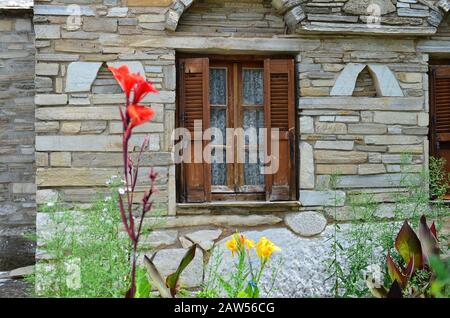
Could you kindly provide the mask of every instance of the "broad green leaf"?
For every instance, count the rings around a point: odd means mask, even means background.
[[[428,263],[429,258],[434,255],[434,256],[439,255],[440,251],[439,250],[438,242],[436,238],[433,234],[431,229],[427,226],[426,218],[423,214],[420,219],[419,228],[419,237],[423,253],[424,262]]]
[[[406,221],[405,221],[396,238],[395,242],[395,246],[399,253],[402,257],[406,264],[410,263],[411,257],[414,257],[414,272],[417,268],[421,268],[423,267],[421,242],[413,230]]]
[[[181,274],[184,270],[191,262],[194,259],[197,246],[197,244],[194,244],[186,253],[182,259],[176,271],[172,274],[168,276],[166,280],[166,284],[170,289],[170,291],[173,297],[175,298],[178,281]]]
[[[402,288],[406,287],[407,282],[407,278],[400,270],[392,259],[389,252],[388,251],[387,258],[387,263],[388,273],[392,281],[397,281],[401,287]]]
[[[162,298],[172,298],[172,296],[169,289],[168,289],[164,280],[161,276],[155,265],[153,263],[147,256],[144,256],[144,263],[148,273],[153,283],[160,293],[160,294]]]

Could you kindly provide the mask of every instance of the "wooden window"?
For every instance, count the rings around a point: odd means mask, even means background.
[[[446,171],[450,172],[450,65],[432,65],[430,71],[430,148],[432,156],[434,156],[446,159]],[[446,197],[450,199],[450,193],[448,193]]]
[[[183,57],[178,59],[178,127],[187,128],[192,134],[195,120],[203,120],[202,130],[212,129],[211,140],[191,141],[192,146],[201,144],[203,150],[210,142],[211,154],[211,163],[181,163],[177,169],[179,194],[179,200],[183,202],[200,202],[230,200],[254,200],[287,201],[296,199],[295,134],[295,90],[294,61],[290,59],[219,57],[215,56],[207,58],[197,58]],[[245,134],[241,140],[235,132],[238,128],[245,132],[252,131],[257,134]],[[270,134],[271,128],[276,128],[279,132],[279,138]],[[267,165],[268,155],[273,155],[272,161]],[[216,132],[224,137],[216,139]],[[276,141],[279,147],[272,146]],[[268,167],[274,170],[267,173]]]

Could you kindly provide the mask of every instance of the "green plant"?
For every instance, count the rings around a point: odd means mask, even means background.
[[[341,264],[339,257],[340,254],[344,249],[342,245],[339,241],[339,237],[338,236],[341,231],[340,225],[336,222],[333,225],[333,234],[330,238],[331,242],[331,250],[330,255],[328,261],[327,269],[328,277],[324,280],[327,281],[333,279],[331,291],[336,298],[340,296],[341,286],[345,278],[343,267]],[[337,220],[338,202],[337,191],[337,187],[339,176],[338,172],[330,176],[330,186],[334,193],[334,199],[333,214],[334,220]]]
[[[446,172],[445,168],[446,162],[445,158],[440,158],[430,157],[429,162],[429,169],[430,191],[431,197],[435,199],[441,199],[447,194],[450,189],[450,173]]]
[[[431,268],[435,274],[435,278],[430,287],[430,292],[432,296],[439,298],[450,298],[450,259],[443,260],[436,256],[432,256],[429,260]]]
[[[202,288],[196,295],[197,298],[216,298],[220,297],[221,289],[221,276],[219,273],[220,264],[221,266],[223,259],[223,251],[222,251],[216,247],[210,252],[210,260],[208,264],[205,269],[205,278],[203,283]]]
[[[226,247],[231,251],[233,256],[237,254],[237,261],[234,266],[236,270],[232,272],[229,279],[227,280],[223,278],[220,279],[222,286],[230,298],[260,298],[260,283],[262,275],[273,253],[281,251],[281,249],[268,239],[262,236],[256,245],[253,241],[249,239],[243,234],[235,233],[230,240],[225,243]],[[249,250],[254,249],[259,259],[259,267],[254,269]]]
[[[228,242],[224,245],[231,251],[233,257],[238,257],[234,264],[234,269],[225,276],[218,272],[223,260],[223,252],[219,247],[215,247],[211,253],[210,261],[206,269],[205,281],[200,292],[195,296],[198,298],[210,298],[221,297],[225,295],[230,298],[259,298],[261,285],[260,282],[264,272],[269,269],[269,265],[273,265],[267,282],[263,287],[264,295],[269,296],[273,290],[276,279],[283,265],[283,259],[281,258],[275,263],[271,263],[271,256],[275,252],[282,250],[265,237],[261,237],[257,244],[250,240],[244,235],[236,232]],[[254,249],[258,258],[258,267],[252,260],[250,252]]]
[[[36,284],[37,295],[48,297],[88,297],[92,298],[107,297],[122,297],[129,288],[129,274],[130,244],[123,232],[119,230],[120,216],[117,206],[118,201],[117,188],[121,182],[115,178],[110,190],[110,196],[99,195],[99,199],[95,201],[89,209],[73,208],[67,207],[59,201],[51,202],[40,207],[41,212],[46,215],[48,220],[38,234],[38,248],[48,256],[36,264],[36,273],[29,280]]]
[[[418,220],[421,213],[428,215],[433,215],[436,220],[436,229],[440,227],[440,216],[448,216],[448,207],[441,201],[434,201],[431,206],[429,203],[430,193],[436,193],[436,189],[440,189],[441,195],[448,184],[448,180],[443,172],[442,160],[436,161],[430,160],[430,170],[423,168],[420,173],[414,173],[411,164],[413,157],[403,153],[400,168],[402,172],[399,188],[392,195],[393,208],[392,214],[389,206],[382,207],[373,194],[368,193],[348,194],[349,211],[352,223],[349,227],[343,228],[338,224],[334,224],[334,230],[331,238],[331,247],[328,257],[327,280],[332,280],[332,292],[335,297],[365,297],[370,295],[370,290],[364,282],[361,273],[368,273],[372,275],[373,268],[377,268],[376,280],[383,284],[392,284],[391,280],[387,272],[387,268],[382,268],[376,265],[384,263],[384,255],[379,251],[391,251],[391,256],[394,261],[401,262],[401,255],[394,249],[394,242],[398,224],[396,220],[408,218],[414,221]],[[336,192],[339,177],[337,173],[330,177],[330,188]],[[390,213],[386,216],[391,220],[383,220],[383,215],[377,213],[386,209]],[[335,221],[337,219],[337,201],[335,196],[336,203],[332,209]],[[342,247],[341,238],[350,243],[344,248]],[[418,282],[421,273],[418,272],[414,280]]]
[[[404,262],[401,264],[397,263],[391,256],[390,250],[386,255],[387,270],[392,282],[392,286],[388,289],[382,286],[376,286],[376,291],[373,286],[369,286],[374,296],[379,297],[401,297],[404,295],[410,297],[425,297],[430,296],[429,289],[434,278],[434,274],[430,265],[430,258],[438,256],[440,251],[438,245],[436,230],[434,221],[430,227],[427,224],[424,214],[420,219],[418,230],[418,236],[409,225],[407,221],[405,221],[395,240],[395,247]]]
[[[194,259],[197,247],[197,244],[194,244],[186,253],[183,257],[178,267],[175,272],[170,275],[164,280],[162,276],[156,267],[151,259],[144,255],[144,261],[147,272],[155,286],[158,290],[162,298],[175,298],[180,292],[179,277],[180,279],[181,274],[185,269],[192,261]]]

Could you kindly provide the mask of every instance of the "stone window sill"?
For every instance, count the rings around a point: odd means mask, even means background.
[[[211,201],[213,202],[199,203],[177,203],[177,214],[181,215],[184,214],[203,214],[215,212],[226,213],[230,212],[237,213],[249,213],[278,212],[283,212],[298,211],[299,207],[301,206],[299,201],[280,201],[276,202],[256,201]]]

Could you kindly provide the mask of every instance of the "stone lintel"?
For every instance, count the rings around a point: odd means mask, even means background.
[[[365,24],[343,23],[310,22],[310,23],[299,25],[296,31],[298,33],[329,33],[333,34],[372,35],[396,35],[400,36],[403,35],[426,36],[433,35],[437,32],[437,27],[427,27],[405,26],[395,26],[377,25],[376,27]]]

